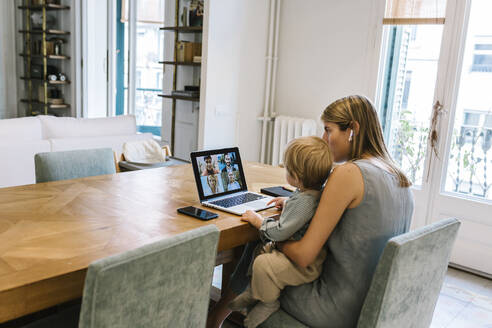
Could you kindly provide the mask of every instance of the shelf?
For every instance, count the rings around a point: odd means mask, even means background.
[[[203,27],[201,26],[180,26],[176,27],[161,27],[160,30],[170,31],[174,31],[180,33],[202,33],[203,29]]]
[[[24,57],[39,58],[43,58],[45,57],[49,59],[62,60],[70,60],[70,56],[60,55],[49,55],[45,56],[40,54],[29,55],[22,53],[21,52],[20,56]]]
[[[69,35],[70,33],[71,32],[65,31],[52,29],[46,30],[36,29],[32,29],[34,30],[19,30],[20,33],[24,33],[24,34],[28,33],[33,34],[43,34],[43,32],[44,32],[49,35]]]
[[[50,109],[66,109],[70,108],[70,104],[51,104],[49,103],[47,104]],[[43,102],[31,100],[30,102],[28,99],[21,99],[21,102],[26,103],[30,103],[36,105],[45,105]]]
[[[25,81],[26,95],[23,99],[17,98],[26,108],[26,115],[43,115],[72,116],[71,105],[67,103],[59,103],[74,97],[71,82],[67,76],[73,77],[75,74],[71,68],[65,67],[64,62],[70,64],[71,56],[62,53],[63,48],[55,54],[52,45],[46,41],[63,39],[63,43],[69,41],[73,31],[71,27],[60,25],[50,25],[32,24],[31,19],[28,14],[18,25],[16,33],[24,39],[22,50],[16,52],[25,66],[24,76],[19,75],[20,81]],[[41,1],[29,0],[24,1],[18,0],[15,6],[18,15],[24,16],[29,13],[40,16],[44,21],[49,20],[47,15],[56,15],[58,23],[71,20],[71,10],[73,6],[69,3],[59,3],[66,1],[46,0]],[[54,99],[42,97],[44,101],[38,98],[38,92],[46,96],[53,90],[63,91],[64,96],[56,97],[66,99]],[[65,80],[60,82],[58,73],[56,73],[57,80],[51,81],[48,72],[59,72],[64,74]],[[36,69],[33,64],[39,64]]]
[[[44,8],[46,8],[46,10],[66,10],[70,9],[70,6],[55,4],[46,4],[44,5],[34,5],[22,6],[18,6],[19,9],[26,10],[28,9],[34,11],[39,11],[43,9]]]
[[[71,82],[70,80],[62,81],[53,81],[45,80],[41,78],[33,78],[21,77],[22,80],[32,80],[44,82],[48,82],[48,84],[53,85],[63,85],[70,84]]]
[[[201,66],[201,62],[183,62],[165,61],[160,61],[159,64],[179,65],[186,66]]]
[[[158,96],[160,97],[179,100],[193,101],[197,102],[201,100],[200,99],[199,97],[183,96],[177,95],[159,94]]]

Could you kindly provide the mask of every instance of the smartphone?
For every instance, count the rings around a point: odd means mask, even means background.
[[[176,209],[179,213],[194,217],[203,220],[208,220],[219,217],[218,216],[218,214],[211,212],[192,206]]]

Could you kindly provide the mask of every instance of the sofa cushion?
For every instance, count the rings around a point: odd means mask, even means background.
[[[38,118],[34,117],[26,117],[22,118],[4,119],[0,120],[0,142],[8,139],[10,143],[13,140],[19,141],[30,140],[42,140],[42,132],[41,123]]]
[[[51,145],[51,151],[56,151],[77,150],[82,149],[103,148],[107,147],[112,149],[119,154],[123,153],[122,152],[124,142],[151,139],[153,134],[149,133],[145,133],[143,134],[124,135],[114,136],[88,137],[80,138],[72,138],[50,139]]]
[[[0,153],[2,154],[0,162],[0,187],[5,187],[29,184],[35,184],[35,175],[34,154],[45,152],[50,152],[50,143],[46,140],[20,141],[13,143],[10,141],[6,141],[0,140]]]
[[[126,115],[124,116],[120,116],[104,118],[82,119],[64,117],[38,116],[41,121],[42,125],[43,138],[46,139],[72,138],[81,137],[117,136],[129,135],[136,134],[136,120],[134,115]]]

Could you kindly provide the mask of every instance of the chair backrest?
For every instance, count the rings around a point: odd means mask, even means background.
[[[92,176],[116,173],[114,158],[112,149],[108,148],[103,148],[99,149],[94,149],[54,152],[40,153],[35,155],[35,163],[36,183],[61,180],[80,178]]]
[[[82,305],[79,323],[79,328],[132,327],[205,327],[219,234],[215,225],[208,225],[117,255],[94,262],[89,266],[85,282]]]
[[[375,272],[358,321],[358,328],[376,327],[381,328],[430,327],[434,310],[444,278],[453,244],[456,237],[460,222],[455,219],[446,219],[405,234],[390,239],[387,244],[380,259]]]

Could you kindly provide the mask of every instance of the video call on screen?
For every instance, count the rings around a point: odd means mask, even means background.
[[[234,190],[238,190],[242,188],[242,182],[240,178],[239,168],[235,152],[225,153],[226,154],[209,155],[196,158],[199,171],[202,188],[204,196],[208,196]]]

